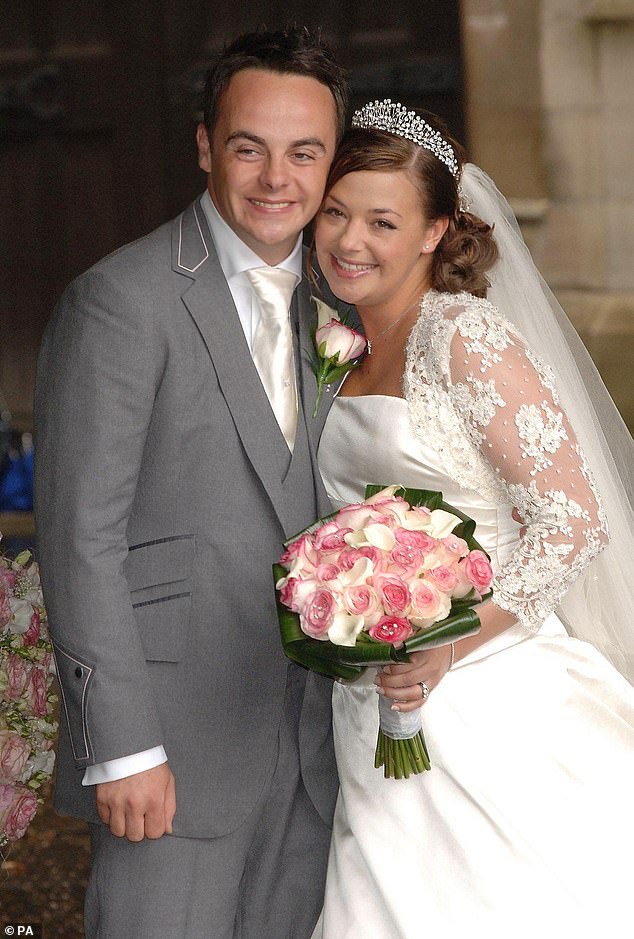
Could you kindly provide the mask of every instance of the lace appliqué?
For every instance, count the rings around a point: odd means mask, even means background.
[[[501,361],[500,351],[504,351],[509,343],[508,335],[503,327],[498,323],[491,321],[487,323],[482,317],[473,311],[467,310],[456,317],[456,323],[463,338],[469,338],[471,342],[465,342],[465,346],[468,352],[481,358],[480,371],[484,372]]]
[[[515,416],[515,422],[518,429],[523,457],[533,459],[533,467],[529,474],[534,475],[552,466],[552,461],[547,454],[553,454],[558,450],[562,442],[568,438],[563,425],[563,412],[556,413],[549,407],[547,402],[543,401],[540,407],[533,405],[522,405]]]
[[[554,372],[550,365],[546,364],[532,349],[525,347],[525,353],[526,357],[540,377],[541,382],[544,387],[549,390],[555,404],[559,404],[559,395],[556,386]]]
[[[472,398],[466,385],[451,386],[447,383],[451,340],[455,330],[454,322],[445,318],[445,310],[455,306],[463,313],[467,306],[472,313],[474,298],[468,294],[449,295],[430,291],[422,299],[420,315],[410,335],[406,352],[406,364],[403,387],[412,426],[420,438],[427,441],[441,456],[447,473],[463,487],[477,491],[489,501],[496,502],[505,500],[505,489],[480,451],[482,436],[472,422],[464,423],[460,416],[464,407],[468,409]],[[473,322],[473,329],[477,329],[476,317],[464,323]]]
[[[498,393],[493,380],[484,382],[469,374],[467,380],[474,390],[469,396],[470,402],[469,411],[474,421],[481,426],[486,427],[497,413],[497,409],[505,406],[505,401]]]
[[[408,341],[404,390],[414,431],[440,454],[446,471],[462,486],[480,494],[487,501],[515,506],[523,522],[522,534],[514,552],[493,579],[493,602],[517,617],[527,627],[536,630],[559,603],[570,585],[606,543],[607,528],[604,514],[582,452],[566,429],[565,415],[559,409],[552,369],[526,347],[524,341],[488,301],[467,294],[449,295],[430,291],[422,300],[421,313]],[[524,388],[532,388],[532,399],[512,404],[513,370],[522,369]],[[457,335],[466,354],[458,361],[452,361],[452,342]],[[486,381],[475,377],[475,371],[490,373]],[[511,423],[517,431],[514,439],[509,433]],[[549,484],[554,473],[558,485]]]

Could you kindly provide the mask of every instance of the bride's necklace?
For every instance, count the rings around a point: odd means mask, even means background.
[[[402,313],[384,329],[375,336],[373,340],[367,339],[367,345],[366,352],[368,356],[372,354],[374,344],[393,329],[421,302],[421,298],[419,297]]]

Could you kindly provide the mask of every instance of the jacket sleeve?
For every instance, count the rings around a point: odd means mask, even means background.
[[[35,409],[36,449],[36,517],[39,559],[62,696],[77,766],[84,766],[142,751],[163,743],[152,694],[145,660],[122,567],[127,554],[126,531],[141,467],[145,440],[165,359],[165,350],[140,290],[136,298],[113,276],[94,269],[73,283],[63,297],[45,335],[38,363]]]

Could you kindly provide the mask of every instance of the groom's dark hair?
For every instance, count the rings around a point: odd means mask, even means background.
[[[262,29],[241,35],[225,47],[214,67],[207,74],[204,93],[204,122],[210,136],[216,122],[221,98],[232,77],[243,69],[259,69],[314,78],[330,90],[335,103],[338,141],[344,133],[349,94],[349,88],[346,72],[338,62],[318,31],[313,33],[306,27],[290,26],[283,30],[273,31]]]

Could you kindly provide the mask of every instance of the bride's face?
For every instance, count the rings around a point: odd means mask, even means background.
[[[365,308],[399,306],[402,298],[409,299],[414,291],[422,292],[430,286],[431,255],[447,224],[429,223],[422,211],[419,194],[405,170],[392,171],[362,171],[350,173],[337,182],[328,194],[316,221],[315,238],[317,255],[321,269],[335,295],[346,302]]]

